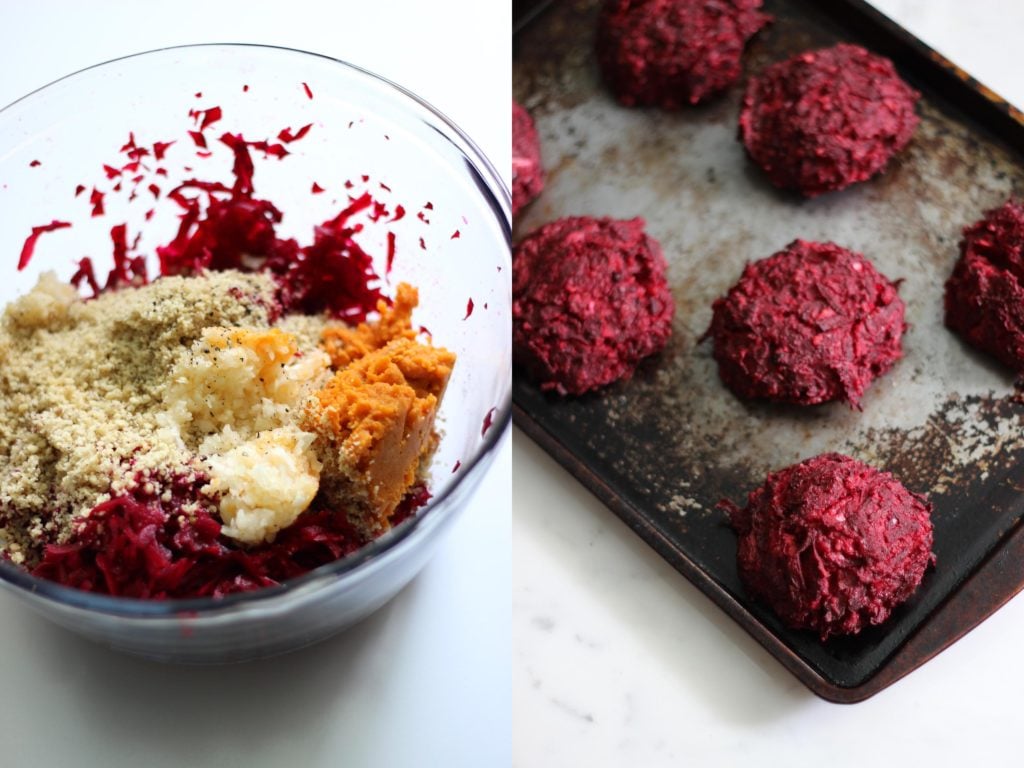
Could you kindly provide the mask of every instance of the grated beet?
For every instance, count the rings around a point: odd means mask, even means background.
[[[18,270],[23,270],[31,260],[38,238],[44,233],[63,228],[71,227],[71,223],[54,220],[48,224],[32,227],[31,233],[27,238],[23,245],[18,264]]]
[[[154,157],[157,161],[164,159],[167,149],[176,142],[173,141],[169,142],[158,142],[160,141],[154,143],[153,148],[153,153]]]
[[[387,243],[386,266],[385,272],[390,276],[396,252],[396,239],[394,233],[389,231],[387,234]]]
[[[114,265],[109,272],[105,283],[101,286],[95,275],[93,263],[89,257],[84,257],[78,261],[78,268],[70,280],[77,289],[84,283],[89,287],[94,297],[107,290],[115,290],[120,287],[144,285],[150,282],[144,257],[140,256],[129,256],[128,251],[134,249],[138,241],[138,235],[130,250],[127,241],[127,228],[125,223],[113,226],[110,232],[113,248]]]
[[[205,110],[195,110],[195,119],[199,122],[199,131],[205,130],[209,125],[222,119],[222,109],[218,106]]]
[[[101,192],[94,187],[90,195],[90,203],[92,206],[92,211],[91,215],[94,217],[104,215],[105,211],[104,206],[104,193]]]
[[[373,269],[372,258],[352,238],[362,227],[349,221],[356,214],[377,205],[367,192],[352,201],[338,215],[315,228],[313,244],[302,247],[295,240],[278,238],[275,229],[283,215],[271,202],[254,197],[252,147],[274,154],[275,145],[249,141],[240,135],[224,133],[219,140],[234,152],[233,172],[235,180],[231,189],[218,182],[186,181],[167,194],[185,210],[177,234],[171,242],[157,249],[162,275],[188,275],[211,269],[264,270],[277,277],[282,310],[309,313],[326,311],[338,318],[361,322],[384,296],[376,285],[380,279]],[[198,196],[188,195],[193,192],[207,196],[205,212]],[[305,133],[301,128],[295,138]]]
[[[304,137],[312,127],[312,122],[303,126],[293,133],[290,128],[287,127],[281,130],[278,135],[278,139],[284,143],[290,143],[298,140]]]
[[[486,434],[493,425],[493,422],[497,409],[496,407],[492,407],[485,415],[482,425],[481,433],[481,437],[486,436]]]
[[[205,510],[183,512],[183,506],[197,498],[206,478],[190,483],[179,481],[173,484],[172,500],[166,503],[137,491],[135,495],[120,496],[96,506],[77,528],[72,543],[47,545],[42,560],[31,574],[75,588],[115,596],[150,599],[214,597],[276,585],[355,552],[369,541],[351,527],[344,512],[312,508],[270,543],[246,549],[221,534],[221,524]],[[400,524],[428,501],[431,494],[421,485],[412,489],[391,519],[394,525]]]
[[[140,160],[144,157],[150,154],[149,150],[144,147],[139,147],[135,141],[134,133],[130,131],[128,141],[121,147],[120,151],[128,156],[133,162],[137,166]]]

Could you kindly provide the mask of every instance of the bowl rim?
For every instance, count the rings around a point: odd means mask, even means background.
[[[484,462],[496,449],[512,424],[511,365],[510,361],[509,387],[490,412],[494,416],[482,437],[483,441],[470,458],[460,464],[460,475],[440,495],[434,496],[414,515],[353,553],[277,585],[216,597],[182,598],[173,599],[120,597],[80,590],[34,576],[0,557],[0,585],[9,585],[72,608],[136,619],[188,618],[193,621],[222,614],[244,606],[255,607],[262,606],[291,593],[339,582],[340,577],[360,574],[418,533],[425,535],[439,514],[454,512],[447,501],[469,478],[476,478],[491,462]],[[202,49],[249,50],[313,57],[334,64],[389,88],[441,122],[449,133],[442,135],[462,153],[473,171],[485,183],[477,187],[487,193],[489,203],[501,225],[508,248],[506,274],[511,275],[511,193],[492,163],[469,136],[446,115],[420,96],[387,78],[337,57],[290,47],[257,43],[209,42],[167,46],[125,55],[87,66],[53,80],[0,108],[0,120],[14,107],[55,85],[96,69],[155,54]]]

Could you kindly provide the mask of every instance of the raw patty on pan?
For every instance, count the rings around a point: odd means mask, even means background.
[[[914,106],[921,95],[901,80],[891,62],[856,45],[840,44],[829,48],[806,52],[770,66],[747,83],[739,124],[739,135],[749,154],[776,187],[797,192],[809,197],[843,188],[869,178],[882,171],[892,157],[909,142],[919,122]]]
[[[945,324],[973,346],[991,355],[1019,374],[1024,373],[1024,205],[1019,201],[1011,199],[998,208],[987,211],[982,219],[965,228],[960,245],[961,255],[945,286]]]
[[[738,564],[741,580],[753,596],[770,606],[789,627],[817,632],[823,641],[834,635],[850,635],[886,620],[892,611],[917,589],[928,566],[933,563],[931,505],[922,497],[908,491],[895,477],[844,455],[829,452],[768,475],[764,484],[750,494],[744,509],[726,501],[722,502],[738,535]]]
[[[517,102],[512,101],[512,137],[513,141],[512,162],[512,210],[513,216],[539,195],[544,185],[544,176],[538,135],[533,121],[528,111]]]
[[[834,244],[797,240],[770,257],[748,264],[738,282],[713,304],[712,322],[704,338],[711,337],[721,381],[741,398],[809,405],[839,400],[856,407],[870,382],[890,369],[902,355],[902,335],[905,329],[904,308],[895,284],[879,273],[864,256]]]
[[[598,62],[605,81],[618,100],[625,106],[656,105],[666,109],[675,109],[707,100],[734,84],[741,74],[740,60],[747,41],[769,22],[771,17],[759,11],[763,0],[610,0],[603,6],[598,25],[596,48]]]
[[[645,233],[643,218],[622,219],[583,217],[567,217],[543,226],[522,240],[513,255],[513,350],[516,363],[543,389],[576,396],[630,376],[641,359],[660,351],[670,336],[674,305],[665,274],[667,264],[657,241]]]

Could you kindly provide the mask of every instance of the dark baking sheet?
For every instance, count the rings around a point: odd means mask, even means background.
[[[537,121],[548,178],[545,192],[517,222],[517,236],[562,215],[644,216],[665,250],[678,313],[667,350],[643,365],[631,380],[579,399],[544,395],[518,375],[514,387],[516,423],[558,459],[679,571],[688,577],[819,695],[835,701],[859,701],[889,684],[959,637],[1020,589],[1024,576],[1016,558],[1024,548],[1024,535],[1016,530],[1024,509],[1024,407],[1014,398],[1013,377],[963,345],[941,326],[942,285],[956,258],[960,228],[1024,188],[1024,135],[1018,112],[859,0],[766,0],[765,7],[777,20],[751,43],[744,62],[748,74],[796,52],[841,41],[852,41],[893,58],[904,77],[923,93],[920,127],[911,144],[879,179],[808,202],[776,191],[748,163],[735,137],[741,87],[707,106],[675,113],[620,108],[602,88],[593,58],[592,37],[599,0],[561,0],[522,24],[514,39],[514,94]],[[928,494],[934,504],[936,564],[915,596],[883,624],[857,636],[821,643],[813,633],[788,631],[769,610],[747,598],[735,570],[735,537],[714,505],[725,496],[741,502],[768,472],[826,450],[838,450],[894,472],[912,490]],[[804,409],[740,402],[720,385],[708,345],[697,342],[710,319],[710,303],[736,280],[745,262],[772,254],[796,237],[838,242],[868,255],[886,276],[901,279],[909,324],[904,360],[866,394],[862,413],[837,404]]]

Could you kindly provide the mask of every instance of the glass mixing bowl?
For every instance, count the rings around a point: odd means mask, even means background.
[[[284,159],[254,151],[258,197],[273,201],[285,214],[280,233],[307,243],[313,226],[334,214],[361,188],[407,210],[401,220],[367,221],[358,241],[373,257],[388,294],[400,280],[418,286],[420,301],[413,320],[428,329],[435,343],[456,352],[457,360],[439,416],[442,439],[431,466],[430,501],[413,516],[358,552],[281,585],[217,599],[136,600],[85,593],[36,578],[8,562],[0,562],[0,584],[48,619],[113,648],[162,660],[195,663],[238,661],[291,650],[320,640],[360,620],[390,599],[419,571],[488,468],[511,414],[510,283],[510,196],[490,163],[460,130],[435,109],[401,87],[344,62],[299,51],[251,45],[204,45],[163,49],[111,61],[65,77],[0,110],[0,244],[3,305],[30,289],[43,269],[70,279],[81,256],[90,255],[102,275],[110,261],[112,224],[124,222],[139,237],[138,252],[146,254],[173,237],[181,210],[160,195],[191,176],[230,183],[231,154],[214,142],[226,130],[284,146],[290,154]],[[135,156],[150,175],[163,166],[157,191],[133,179],[131,148],[172,141],[160,163],[153,155]],[[41,234],[28,269],[16,270],[20,252],[33,227],[67,221],[73,226]],[[220,107],[221,117],[204,131],[210,142],[208,158],[188,132],[213,116],[212,107]],[[92,188],[106,192],[103,216],[93,216]],[[312,126],[302,140],[284,143],[279,136],[292,137],[308,124]],[[123,194],[134,184],[135,197]]]

